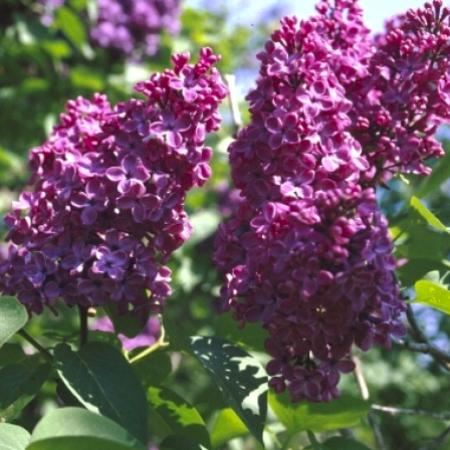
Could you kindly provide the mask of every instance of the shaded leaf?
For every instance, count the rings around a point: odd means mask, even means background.
[[[341,437],[333,437],[322,444],[323,450],[370,450],[368,447],[361,443],[354,440]]]
[[[0,348],[17,332],[24,327],[28,320],[28,315],[25,307],[14,298],[12,297],[2,297],[0,300]]]
[[[445,287],[439,284],[429,280],[419,280],[415,285],[416,297],[416,301],[426,305],[430,306],[443,312],[450,315],[450,291]]]
[[[367,413],[369,408],[369,404],[361,399],[345,396],[328,403],[312,403],[306,402],[292,403],[289,397],[286,393],[279,395],[269,392],[269,404],[276,415],[289,432],[295,433],[308,430],[315,432],[330,431],[354,426],[358,424]]]
[[[172,366],[170,358],[166,352],[159,351],[152,353],[146,357],[137,361],[131,365],[144,387],[146,388],[150,386],[159,386],[170,374],[172,370]]]
[[[20,412],[36,395],[50,374],[51,368],[50,364],[41,364],[39,356],[32,356],[25,359],[18,363],[5,366],[0,370],[0,420],[13,420]]]
[[[159,446],[160,450],[207,450],[207,447],[178,435],[174,435],[166,438]]]
[[[150,387],[147,391],[147,398],[151,409],[158,414],[172,432],[172,433],[188,439],[194,443],[210,448],[210,438],[203,419],[196,409],[190,405],[183,399],[173,392],[166,388],[160,387]]]
[[[118,350],[108,344],[94,342],[86,345],[78,352],[72,351],[70,347],[64,344],[58,345],[55,349],[54,354],[57,371],[60,377],[70,391],[81,404],[91,411],[100,413],[110,418],[127,429],[143,442],[147,440],[147,406],[145,396],[145,392],[133,370]]]
[[[144,450],[144,447],[128,432],[110,419],[80,408],[64,408],[51,411],[38,424],[32,434],[30,444],[27,448],[27,450],[101,450]]]
[[[267,375],[257,360],[243,350],[222,339],[211,337],[191,337],[191,344],[192,351],[202,364],[213,376],[216,383],[223,393],[226,400],[239,416],[254,436],[261,442],[267,413]]]

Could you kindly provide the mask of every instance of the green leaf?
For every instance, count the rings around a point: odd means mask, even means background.
[[[86,31],[82,21],[71,9],[63,6],[57,9],[56,14],[55,20],[55,24],[67,37],[76,47],[82,50],[83,45],[87,39]]]
[[[432,173],[428,176],[424,178],[417,191],[416,192],[418,197],[426,197],[434,192],[438,192],[439,187],[450,177],[450,152],[447,143],[447,153],[445,157],[441,159],[438,163],[433,169]]]
[[[24,306],[12,297],[2,297],[0,300],[0,348],[17,332],[22,329],[28,320],[28,314]]]
[[[44,49],[52,58],[57,59],[62,59],[70,57],[72,53],[72,50],[70,46],[66,41],[58,39],[58,40],[53,39],[44,41],[40,44]]]
[[[255,351],[264,351],[264,343],[267,337],[267,331],[259,325],[250,323],[246,324],[245,327],[240,327],[236,320],[234,320],[230,312],[225,314],[220,314],[216,319],[214,329],[217,335],[224,338],[229,341],[241,344],[245,347]]]
[[[174,435],[166,438],[159,446],[160,450],[207,450],[207,448],[201,444],[197,443],[178,435]]]
[[[60,377],[70,391],[81,404],[91,411],[96,412],[109,417],[128,430],[143,442],[147,440],[147,407],[144,390],[133,370],[118,350],[108,344],[97,342],[92,342],[83,347],[79,352],[72,351],[70,347],[64,344],[59,345],[55,348],[54,355],[57,370]]]
[[[193,352],[202,364],[213,376],[215,381],[222,392],[226,400],[246,425],[251,433],[261,442],[267,414],[267,375],[257,360],[243,350],[222,339],[211,337],[198,337],[191,337],[191,347]]]
[[[418,198],[413,196],[410,201],[410,206],[416,210],[420,215],[429,225],[437,230],[449,233],[449,231],[445,225],[440,221],[438,217],[433,214]]]
[[[441,285],[432,281],[426,280],[419,280],[415,285],[416,297],[416,301],[423,304],[430,306],[447,314],[450,315],[450,292],[448,289]]]
[[[172,370],[172,364],[169,356],[166,352],[158,351],[152,353],[146,357],[137,361],[138,362],[132,364],[132,366],[145,388],[152,386],[159,386],[170,374]]]
[[[110,419],[80,408],[64,408],[51,411],[38,424],[32,434],[30,444],[26,450],[114,450],[144,450],[144,447],[129,433]]]
[[[371,450],[363,444],[354,440],[341,437],[333,437],[322,444],[323,450]]]
[[[21,345],[17,344],[7,343],[0,350],[0,367],[7,365],[16,363],[26,358],[26,356]]]
[[[220,411],[217,415],[212,426],[211,433],[212,448],[216,448],[220,447],[229,441],[238,437],[241,437],[249,434],[249,430],[236,413],[232,409],[228,408]]]
[[[183,399],[173,392],[166,388],[160,387],[150,387],[147,392],[147,397],[150,408],[161,417],[172,433],[188,439],[194,443],[210,448],[210,438],[203,419],[196,409],[190,405]]]
[[[30,439],[29,433],[24,429],[18,426],[9,424],[2,423],[0,426],[0,450],[25,450],[26,447]]]
[[[0,370],[0,420],[13,420],[20,412],[36,395],[50,374],[51,368],[50,364],[42,364],[38,355],[24,359],[18,363],[5,366]]]
[[[306,402],[292,403],[286,392],[280,396],[270,391],[269,396],[269,403],[272,409],[278,418],[288,431],[292,433],[309,430],[315,432],[331,431],[354,426],[358,424],[361,420],[367,414],[369,407],[368,403],[360,399],[344,396],[329,403],[310,403]]]
[[[105,85],[103,77],[98,73],[96,73],[92,68],[77,66],[79,67],[72,67],[70,74],[70,78],[75,88],[80,89],[85,89],[93,91],[100,91],[104,89]]]

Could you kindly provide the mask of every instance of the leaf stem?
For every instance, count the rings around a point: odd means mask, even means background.
[[[51,361],[54,359],[53,358],[50,352],[38,342],[30,335],[24,330],[23,329],[18,332],[18,334],[43,355],[47,360]]]
[[[165,341],[165,330],[164,326],[161,326],[161,334],[157,342],[153,345],[147,348],[129,360],[130,364],[134,364],[145,358],[156,351],[162,348],[168,347],[169,343]]]

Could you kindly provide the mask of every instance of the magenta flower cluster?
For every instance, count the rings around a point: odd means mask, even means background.
[[[180,25],[179,20],[181,0],[98,0],[98,17],[97,22],[91,31],[91,37],[96,44],[102,47],[111,49],[135,58],[151,56],[157,52],[160,44],[160,36],[163,31],[173,34],[178,33]]]
[[[219,104],[226,95],[226,89],[217,70],[213,67],[219,58],[209,48],[201,49],[199,63],[189,65],[189,55],[181,54],[173,56],[173,69],[152,75],[149,80],[137,84],[136,89],[146,100],[131,99],[112,108],[104,96],[97,94],[90,100],[80,98],[70,101],[48,141],[31,151],[30,164],[32,173],[31,190],[22,194],[6,219],[10,244],[8,256],[0,265],[1,288],[4,293],[17,295],[30,312],[38,313],[61,298],[69,305],[93,306],[115,303],[121,312],[158,310],[170,291],[171,272],[165,264],[173,251],[188,239],[191,229],[184,207],[185,194],[194,186],[201,186],[210,175],[209,160],[212,152],[205,144],[205,136],[219,128],[220,118],[217,111]]]
[[[378,209],[375,192],[376,184],[399,172],[427,173],[423,164],[426,159],[442,154],[442,149],[432,136],[437,126],[450,115],[449,90],[449,11],[437,0],[418,11],[410,11],[389,27],[385,35],[372,39],[362,20],[362,12],[355,0],[322,0],[317,7],[318,15],[307,21],[286,17],[258,57],[261,62],[260,77],[247,98],[250,104],[251,124],[239,132],[229,150],[234,184],[241,192],[240,205],[231,220],[222,225],[217,238],[215,260],[226,280],[222,290],[222,309],[231,311],[239,323],[260,322],[269,333],[265,348],[272,358],[267,367],[271,387],[278,392],[288,390],[293,400],[328,401],[337,397],[340,374],[354,370],[350,355],[353,344],[366,351],[374,345],[389,346],[392,336],[404,334],[401,316],[404,308],[394,274],[395,264],[386,220]]]

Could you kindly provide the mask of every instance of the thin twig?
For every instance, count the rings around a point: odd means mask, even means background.
[[[450,371],[450,353],[443,351],[431,343],[420,327],[417,321],[411,306],[408,303],[406,313],[412,336],[415,339],[416,343],[412,343],[408,341],[399,341],[399,344],[412,351],[428,354],[440,365]]]
[[[156,351],[162,348],[168,347],[169,343],[165,341],[165,329],[163,325],[161,328],[161,333],[159,338],[157,342],[153,345],[144,350],[131,359],[129,359],[130,364],[135,364],[141,360],[145,358]]]
[[[236,79],[235,75],[229,74],[225,74],[225,80],[228,88],[230,109],[232,117],[234,128],[235,134],[239,131],[243,124],[242,118],[240,113],[237,93],[236,84]]]
[[[378,420],[378,418],[374,416],[370,411],[368,415],[368,420],[369,424],[373,431],[377,448],[379,449],[377,450],[389,450],[383,436]]]
[[[354,373],[355,378],[357,382],[360,393],[362,398],[366,401],[369,399],[370,395],[368,387],[366,380],[364,376],[363,369],[361,361],[358,357],[354,356],[352,359],[355,366]]]
[[[388,414],[393,416],[404,415],[410,415],[425,416],[444,421],[450,421],[450,412],[446,412],[440,413],[417,409],[400,408],[380,405],[375,404],[371,406],[372,410]]]
[[[88,341],[88,318],[87,309],[81,306],[79,306],[80,328],[80,348],[84,346]]]
[[[450,426],[447,428],[439,435],[428,444],[425,446],[419,449],[420,450],[436,450],[441,449],[442,445],[447,441],[450,436]]]
[[[47,359],[50,361],[54,360],[51,354],[51,353],[38,342],[30,335],[24,330],[21,330],[17,333],[21,336],[37,350]]]

